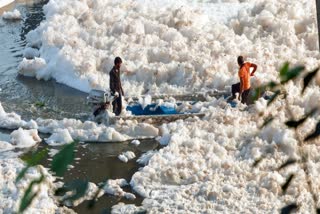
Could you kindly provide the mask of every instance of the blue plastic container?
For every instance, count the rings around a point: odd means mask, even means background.
[[[143,109],[141,105],[139,104],[133,104],[135,105],[131,105],[127,106],[127,110],[132,112],[133,115],[168,115],[177,114],[177,112],[175,108],[163,106],[157,106],[156,104],[152,104],[148,105]]]

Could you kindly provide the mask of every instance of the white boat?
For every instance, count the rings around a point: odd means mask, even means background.
[[[0,8],[1,8],[10,4],[14,2],[14,0],[0,0]]]

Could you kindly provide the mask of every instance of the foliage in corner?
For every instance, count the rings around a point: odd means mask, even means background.
[[[295,132],[296,139],[299,143],[299,151],[300,159],[297,160],[291,159],[288,160],[280,166],[277,170],[285,170],[289,166],[297,164],[304,172],[306,176],[306,182],[308,186],[308,190],[312,195],[315,212],[318,213],[320,209],[316,207],[318,199],[317,192],[314,191],[313,184],[307,164],[309,157],[303,153],[303,147],[307,142],[315,140],[320,137],[320,120],[315,128],[313,132],[308,134],[304,139],[300,139],[298,133],[299,129],[307,120],[315,115],[320,109],[314,109],[307,113],[301,118],[294,118],[295,116],[292,112],[287,98],[291,95],[287,91],[285,86],[288,82],[298,80],[298,78],[302,77],[303,87],[302,85],[301,96],[302,96],[312,81],[317,75],[319,68],[316,69],[311,72],[305,72],[305,66],[298,66],[291,69],[289,63],[285,63],[283,67],[280,69],[279,76],[279,83],[274,82],[270,82],[264,85],[257,89],[254,94],[256,95],[262,91],[272,91],[273,93],[268,102],[268,107],[272,105],[276,100],[281,98],[285,100],[286,105],[285,108],[292,118],[284,124],[289,128],[294,130]],[[293,203],[285,206],[281,208],[280,213],[284,214],[288,214],[299,209],[299,205],[297,203]],[[291,173],[287,178],[284,184],[281,186],[283,194],[286,194],[287,190],[294,179],[296,175]],[[273,122],[276,117],[275,115],[269,115],[265,117],[263,125],[259,128],[261,129]],[[266,157],[261,157],[254,162],[253,167],[258,167],[258,164]],[[254,96],[253,99],[257,100],[259,96]]]
[[[46,181],[45,176],[40,167],[38,167],[44,159],[48,154],[48,149],[46,148],[42,150],[27,157],[22,157],[26,164],[26,167],[22,169],[16,179],[16,182],[20,182],[21,180],[26,178],[26,174],[31,167],[37,167],[40,177],[32,180],[27,188],[24,192],[24,194],[20,202],[19,209],[19,213],[24,213],[29,206],[39,193],[41,185]],[[57,176],[63,176],[67,170],[69,165],[74,161],[75,155],[75,147],[78,142],[73,142],[66,145],[55,155],[54,155],[50,170]],[[63,199],[70,201],[76,200],[84,196],[88,187],[88,181],[76,181],[60,189],[55,192],[61,194],[61,190],[68,190],[64,192],[67,193],[72,192],[73,194],[69,195]],[[39,191],[35,191],[36,188]]]

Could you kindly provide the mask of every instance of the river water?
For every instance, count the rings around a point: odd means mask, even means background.
[[[0,23],[0,38],[1,42],[0,55],[0,101],[7,112],[13,111],[21,115],[23,119],[48,118],[61,119],[66,117],[71,118],[84,119],[90,110],[86,103],[86,94],[52,81],[39,81],[33,78],[24,77],[18,75],[17,67],[23,57],[23,51],[26,44],[25,39],[26,34],[31,30],[36,28],[44,18],[42,8],[46,1],[18,1],[0,10],[0,15],[4,11],[16,8],[21,12],[24,19],[21,21],[5,21],[3,19]],[[133,151],[138,157],[145,152],[151,150],[158,149],[158,143],[154,140],[143,140],[139,146],[133,146],[130,142],[101,144],[102,143],[80,144],[77,147],[76,156],[77,160],[73,165],[74,167],[70,169],[63,179],[64,183],[76,179],[81,179],[96,183],[102,182],[108,179],[115,179],[124,178],[129,181],[134,173],[141,167],[137,164],[135,159],[127,163],[123,163],[116,157],[121,153],[127,151]],[[73,209],[78,213],[110,213],[111,207],[119,202],[141,204],[142,198],[137,196],[137,200],[131,201],[111,196],[104,195],[97,203],[93,210],[86,210],[86,202]],[[10,131],[0,129],[0,140],[10,141]],[[47,146],[44,142],[32,150],[39,150]],[[45,160],[42,164],[46,167],[50,165],[50,160]],[[37,107],[37,103],[42,103],[45,107]],[[129,187],[126,191],[131,191]],[[44,138],[49,136],[40,136]],[[59,148],[50,148],[52,150]]]

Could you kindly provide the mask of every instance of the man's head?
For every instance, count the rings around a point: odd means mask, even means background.
[[[120,69],[122,63],[122,59],[120,57],[116,57],[114,61],[114,64],[117,69]]]
[[[239,56],[237,60],[239,66],[242,66],[244,63],[244,57],[243,56]]]

